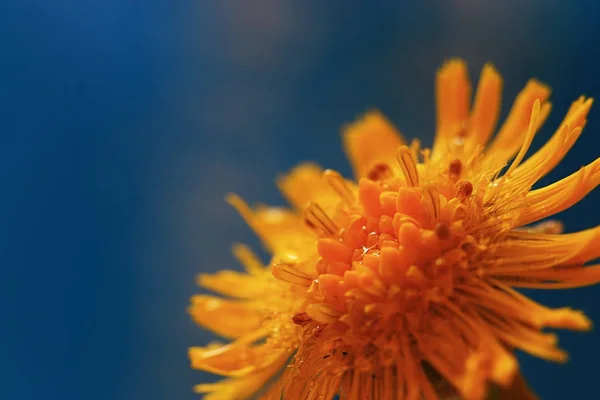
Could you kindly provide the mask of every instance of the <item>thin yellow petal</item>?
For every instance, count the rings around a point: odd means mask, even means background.
[[[506,299],[498,304],[498,313],[500,317],[508,320],[507,316],[514,315],[516,320],[520,320],[525,322],[535,329],[539,329],[547,327],[552,328],[561,328],[579,330],[588,330],[591,326],[591,322],[581,312],[566,308],[552,309],[544,306],[536,302],[522,294],[500,279],[488,279],[489,283],[498,288],[500,292],[508,296],[511,300]],[[546,339],[540,339],[543,337],[538,335],[536,341],[541,342],[548,340],[550,345],[556,345],[555,337],[545,335]],[[501,297],[495,296],[496,300]]]
[[[524,202],[524,206],[520,207],[519,214],[515,227],[526,225],[550,216],[569,208],[578,202],[596,187],[600,182],[600,158],[582,168],[577,172],[549,186],[529,192],[525,197]]]
[[[197,393],[205,394],[203,400],[237,400],[245,398],[255,395],[264,388],[267,383],[284,365],[288,358],[288,354],[283,354],[280,358],[264,369],[242,377],[225,379],[216,383],[208,384],[202,384],[194,386],[194,391]]]
[[[191,298],[191,305],[188,310],[195,322],[216,333],[221,336],[234,339],[250,333],[260,328],[264,320],[256,304],[250,302],[226,300],[216,297],[204,295],[196,295]]]
[[[192,347],[188,350],[192,368],[197,369],[224,376],[233,377],[241,377],[266,368],[288,351],[280,349],[276,349],[266,344],[253,345],[252,343],[264,337],[268,334],[268,330],[258,330],[231,343],[223,346],[216,347],[212,346],[208,347]]]
[[[532,109],[534,102],[539,99],[541,106],[537,129],[541,126],[547,117],[550,111],[550,105],[547,101],[550,94],[550,88],[542,84],[536,80],[530,80],[515,100],[508,116],[498,133],[486,151],[483,165],[490,170],[496,169],[501,167],[511,158],[517,153],[522,146],[529,123]]]
[[[454,59],[447,62],[438,72],[436,76],[435,91],[437,116],[436,123],[436,131],[431,152],[431,160],[435,162],[442,162],[457,149],[462,150],[463,139],[468,134],[468,123],[471,100],[471,85],[468,74],[467,66],[463,60]]]
[[[491,64],[486,64],[482,70],[477,89],[472,112],[469,121],[469,131],[467,137],[467,150],[469,153],[478,146],[484,147],[491,136],[499,118],[502,93],[502,79],[500,75]]]
[[[538,126],[539,126],[540,108],[541,107],[539,99],[536,99],[534,102],[531,113],[528,127],[523,144],[512,164],[510,166],[505,175],[509,178],[514,170],[520,163],[523,159],[532,142]]]
[[[341,374],[332,372],[325,369],[316,370],[314,365],[306,365],[303,369],[301,365],[298,369],[293,367],[284,372],[283,376],[277,381],[265,395],[260,397],[263,400],[279,400],[283,399],[290,400],[300,400],[309,399],[313,400],[322,399],[331,399],[338,393],[341,379]]]
[[[560,126],[549,141],[517,168],[513,175],[515,180],[524,175],[528,178],[524,183],[530,186],[551,171],[564,157],[578,138],[586,123],[586,117],[589,112],[594,99],[588,98],[580,97],[570,108]]]
[[[545,269],[561,265],[582,264],[600,257],[600,225],[598,227],[578,232],[567,234],[547,234],[524,232],[512,232],[508,240],[497,245],[494,251],[495,257],[492,268],[485,269],[487,274],[519,275],[524,272]]]
[[[600,265],[592,265],[590,266],[570,266],[558,267],[554,269],[536,270],[527,272],[523,272],[517,276],[497,276],[496,278],[515,287],[541,289],[568,289],[587,286],[594,285],[600,282]]]
[[[393,167],[395,166],[396,154],[398,150],[405,142],[400,133],[382,114],[377,111],[372,111],[367,113],[360,119],[344,128],[342,136],[344,148],[352,166],[357,179],[366,176],[371,168],[372,168],[378,163],[383,163]]]
[[[436,159],[445,153],[450,150],[449,144],[452,139],[459,136],[465,136],[469,114],[471,95],[471,85],[469,80],[467,67],[465,61],[458,59],[454,59],[447,62],[438,72],[436,78],[436,90],[437,122],[436,135],[432,151],[432,159]]]
[[[247,223],[259,236],[268,249],[273,253],[283,253],[292,252],[301,253],[310,248],[310,244],[314,242],[314,237],[310,230],[306,227],[304,222],[299,215],[283,208],[261,206],[253,210],[239,197],[230,193],[225,199],[234,206]]]
[[[264,276],[266,272],[268,272],[264,265],[252,251],[250,248],[242,244],[234,244],[232,251],[237,260],[243,265],[247,273],[254,276]]]
[[[213,291],[227,296],[244,299],[252,299],[259,298],[264,295],[265,291],[271,290],[272,280],[263,278],[259,279],[253,276],[235,271],[229,270],[223,270],[213,274],[199,274],[197,281],[199,285]],[[266,271],[266,277],[269,277],[270,272]]]
[[[329,170],[325,171],[316,165],[311,163],[305,163],[294,168],[290,173],[279,178],[277,183],[280,190],[292,205],[298,209],[303,210],[312,202],[317,203],[326,210],[333,210],[339,204],[341,199],[349,199],[352,201],[355,189],[353,184],[342,178],[340,175]]]

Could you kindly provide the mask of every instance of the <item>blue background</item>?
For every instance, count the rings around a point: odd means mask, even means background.
[[[0,0],[0,218],[0,399],[194,399],[191,387],[209,376],[189,369],[185,348],[206,343],[210,336],[195,326],[185,312],[197,272],[237,267],[229,252],[231,241],[258,244],[249,229],[222,200],[226,192],[233,190],[252,202],[284,203],[272,182],[275,175],[308,158],[348,174],[350,170],[339,145],[339,127],[367,108],[378,107],[409,137],[417,136],[430,144],[434,127],[433,81],[435,71],[447,57],[460,56],[468,60],[474,80],[484,62],[490,59],[505,77],[505,110],[529,77],[534,75],[553,86],[554,110],[541,135],[544,139],[553,132],[570,103],[582,93],[600,97],[599,60],[600,10],[597,2],[455,0],[434,2],[208,1],[147,1]],[[596,387],[600,333],[562,333],[561,342],[573,357],[565,367],[523,357],[523,371],[544,399],[589,398]],[[581,140],[562,165],[545,182],[565,176],[599,155],[600,109],[595,106]],[[555,306],[570,305],[583,310],[600,322],[600,287],[553,293],[535,293],[536,298]],[[561,216],[570,232],[598,224],[598,192]]]

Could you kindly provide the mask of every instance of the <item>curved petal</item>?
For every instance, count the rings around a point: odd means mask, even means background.
[[[388,165],[393,169],[396,165],[396,155],[399,148],[406,143],[400,133],[379,111],[371,111],[366,114],[355,122],[345,127],[342,134],[343,145],[352,166],[357,179],[366,176],[371,168],[372,168],[378,163],[383,163]]]
[[[469,119],[468,133],[466,139],[465,149],[468,155],[479,146],[483,149],[491,136],[498,121],[500,110],[502,91],[502,79],[500,75],[491,64],[486,64],[482,70],[478,85],[471,115]]]
[[[532,108],[535,101],[539,99],[541,104],[539,120],[537,130],[541,126],[549,114],[550,110],[550,103],[546,102],[550,94],[550,88],[535,80],[530,80],[515,100],[509,114],[497,135],[486,150],[482,163],[482,168],[489,170],[495,170],[504,166],[521,148],[525,139],[525,134],[529,125]]]
[[[309,163],[297,165],[290,173],[279,178],[277,183],[280,190],[292,205],[298,209],[303,210],[312,202],[318,204],[326,210],[333,210],[340,202],[340,200],[344,200],[350,203],[353,202],[354,196],[356,189],[354,184],[344,179],[336,172],[329,170],[325,171],[315,164]]]
[[[495,246],[494,251],[495,257],[491,266],[486,269],[486,274],[518,275],[524,272],[546,269],[561,265],[583,264],[600,257],[600,225],[598,227],[578,232],[566,234],[546,234],[526,232],[512,232],[505,241]]]
[[[218,293],[235,298],[248,299],[257,299],[262,297],[267,293],[273,290],[273,286],[277,284],[275,280],[271,277],[270,271],[265,271],[263,279],[261,278],[236,271],[228,270],[223,270],[213,274],[200,274],[197,280],[199,285]]]
[[[266,246],[272,253],[285,254],[290,252],[297,254],[305,254],[307,250],[312,251],[315,239],[313,234],[305,225],[301,217],[297,214],[286,209],[280,208],[262,206],[253,211],[239,196],[229,194],[226,199],[229,203],[233,205],[251,228],[256,232]]]
[[[268,330],[263,328],[241,337],[235,341],[225,345],[213,345],[205,347],[193,347],[189,348],[189,356],[192,368],[201,370],[224,376],[235,377],[242,377],[268,367],[285,354],[289,352],[287,349],[277,348],[268,344],[264,344],[254,345],[253,343],[268,336]]]
[[[202,295],[196,295],[191,298],[191,305],[188,310],[195,322],[203,326],[221,336],[229,338],[237,338],[248,334],[259,329],[263,323],[264,319],[258,309],[257,305],[251,302],[227,300],[212,296]]]
[[[464,131],[468,119],[471,99],[471,85],[469,80],[467,67],[465,61],[458,59],[454,59],[447,62],[438,72],[436,78],[436,90],[437,122],[436,135],[433,147],[432,157],[435,158],[435,154],[442,154],[446,149],[449,141],[455,137],[460,135],[464,136]]]
[[[266,368],[251,374],[237,378],[226,379],[216,383],[208,384],[201,384],[194,387],[194,392],[205,394],[204,400],[237,400],[250,397],[263,389],[268,382],[285,364],[288,359],[288,355],[284,354],[279,358]]]
[[[578,138],[587,121],[586,118],[594,100],[590,98],[586,99],[582,96],[576,101],[572,105],[562,122],[559,128],[554,134],[549,141],[530,157],[522,163],[513,173],[513,182],[518,181],[524,181],[523,183],[530,187],[541,178],[551,171],[564,157]]]
[[[551,185],[529,192],[525,197],[522,205],[518,204],[519,215],[514,226],[518,227],[532,223],[560,212],[572,206],[578,202],[596,187],[600,182],[600,158],[582,168],[577,172]]]

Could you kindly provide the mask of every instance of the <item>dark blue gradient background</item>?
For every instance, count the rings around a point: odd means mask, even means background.
[[[197,272],[238,267],[228,251],[235,240],[258,245],[251,232],[222,199],[227,191],[235,191],[250,201],[284,204],[273,183],[274,176],[307,159],[350,173],[339,144],[339,127],[366,109],[378,106],[409,137],[418,136],[430,145],[434,128],[433,82],[436,68],[448,57],[461,56],[468,60],[474,80],[486,59],[492,61],[506,78],[504,114],[516,93],[532,75],[552,85],[554,110],[535,147],[551,134],[573,100],[583,93],[600,98],[599,60],[600,10],[597,2],[455,0],[434,2],[212,1],[147,1],[1,0],[0,5],[0,205],[0,398],[9,400],[58,399],[116,400],[193,399],[192,385],[210,377],[188,369],[186,347],[206,343],[211,337],[193,324],[185,312]],[[597,386],[600,333],[562,333],[561,342],[573,358],[565,367],[523,357],[523,371],[544,399],[592,399]],[[545,182],[565,176],[599,156],[600,108],[595,107],[579,144]],[[552,293],[535,293],[535,297],[555,306],[572,305],[600,321],[600,287]],[[561,216],[570,232],[600,223],[597,207],[600,197],[598,192]]]

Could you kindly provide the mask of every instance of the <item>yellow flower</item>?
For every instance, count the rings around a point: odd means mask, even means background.
[[[452,59],[441,68],[436,79],[437,133],[432,149],[421,149],[418,140],[407,146],[399,132],[378,112],[370,112],[343,130],[344,145],[355,172],[356,181],[344,179],[339,173],[305,163],[277,181],[292,210],[262,206],[252,209],[234,194],[227,197],[272,253],[272,261],[265,267],[244,245],[233,248],[247,272],[226,271],[199,277],[199,284],[226,297],[193,296],[190,312],[197,323],[233,341],[189,349],[192,367],[229,377],[218,383],[197,385],[196,392],[207,393],[206,400],[241,399],[258,394],[266,399],[330,399],[338,392],[342,399],[409,400],[448,398],[453,391],[466,400],[484,399],[490,383],[500,387],[522,386],[513,350],[518,349],[545,359],[560,362],[567,360],[554,334],[542,332],[543,328],[590,329],[590,322],[582,313],[568,308],[550,309],[520,294],[515,288],[561,289],[590,285],[600,281],[600,266],[583,265],[600,256],[600,227],[563,235],[560,223],[551,221],[529,225],[569,208],[590,192],[600,182],[600,158],[573,174],[547,187],[531,188],[560,162],[582,131],[593,100],[582,97],[574,102],[553,137],[533,155],[525,158],[533,138],[550,112],[549,88],[535,80],[529,81],[516,99],[506,120],[488,145],[499,116],[502,79],[491,65],[484,66],[471,108],[471,89],[464,62]]]

